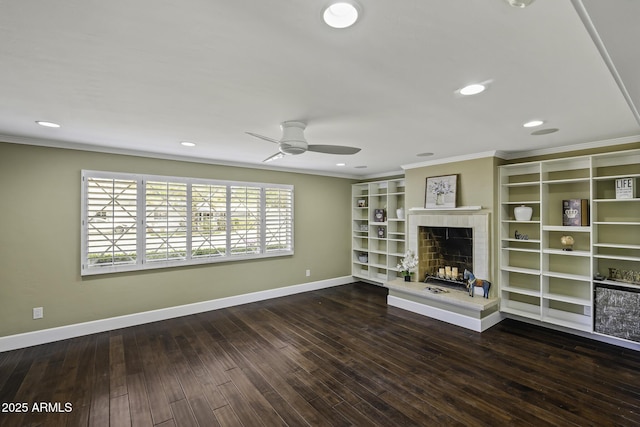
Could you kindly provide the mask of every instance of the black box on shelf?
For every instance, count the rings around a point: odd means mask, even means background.
[[[568,200],[562,200],[562,206],[563,210],[562,217],[563,221],[562,226],[589,226],[589,203],[588,199],[570,199]]]

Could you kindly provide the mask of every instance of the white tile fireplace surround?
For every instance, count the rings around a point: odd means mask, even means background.
[[[459,214],[443,215],[421,214],[409,215],[408,220],[408,248],[419,254],[418,242],[419,238],[419,227],[426,227],[472,228],[473,264],[473,272],[475,276],[481,278],[491,281],[489,273],[489,214],[478,214]]]
[[[401,278],[385,283],[389,290],[387,301],[389,305],[407,310],[479,332],[484,331],[502,320],[498,307],[498,298],[494,297],[487,299],[483,298],[481,293],[472,297],[464,290],[449,290],[444,293],[435,293],[426,283],[416,282],[404,282]],[[473,272],[476,276],[490,281],[489,215],[481,213],[473,214],[433,214],[420,212],[408,215],[408,232],[407,248],[418,254],[419,234],[420,227],[472,228]]]

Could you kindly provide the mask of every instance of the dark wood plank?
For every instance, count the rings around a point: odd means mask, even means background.
[[[47,344],[0,354],[0,402],[72,403],[72,413],[32,412],[0,415],[0,427],[27,426],[145,426],[364,425],[529,426],[640,425],[640,353],[611,345],[508,319],[480,334],[386,305],[386,289],[356,282],[347,285]]]

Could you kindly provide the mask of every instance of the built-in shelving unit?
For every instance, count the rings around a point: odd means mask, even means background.
[[[354,184],[352,188],[352,276],[381,283],[395,279],[398,275],[397,265],[404,255],[405,251],[405,217],[398,218],[396,209],[404,209],[405,199],[405,179],[388,180]]]
[[[509,165],[500,167],[500,209],[498,218],[500,230],[500,283],[501,311],[518,316],[589,333],[597,332],[594,296],[597,286],[613,286],[621,290],[638,291],[640,286],[629,281],[628,272],[640,272],[640,198],[616,199],[615,183],[618,178],[634,178],[640,183],[640,149],[622,152],[611,153]],[[574,226],[563,226],[563,199],[588,199],[589,223]],[[515,221],[514,208],[521,205],[533,207],[533,215],[530,221]],[[569,234],[575,242],[571,251],[563,247],[560,238]],[[626,281],[622,271],[627,273]]]

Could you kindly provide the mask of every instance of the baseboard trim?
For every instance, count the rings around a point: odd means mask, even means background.
[[[212,300],[177,306],[86,322],[8,336],[0,337],[0,352],[8,351],[81,336],[149,323],[179,317],[270,299],[352,283],[354,280],[352,276],[346,276],[306,283]]]
[[[483,332],[501,321],[503,317],[500,312],[496,312],[489,315],[482,319],[478,319],[416,302],[393,296],[387,296],[387,305],[399,308],[429,317],[449,323],[458,326],[478,332]]]

